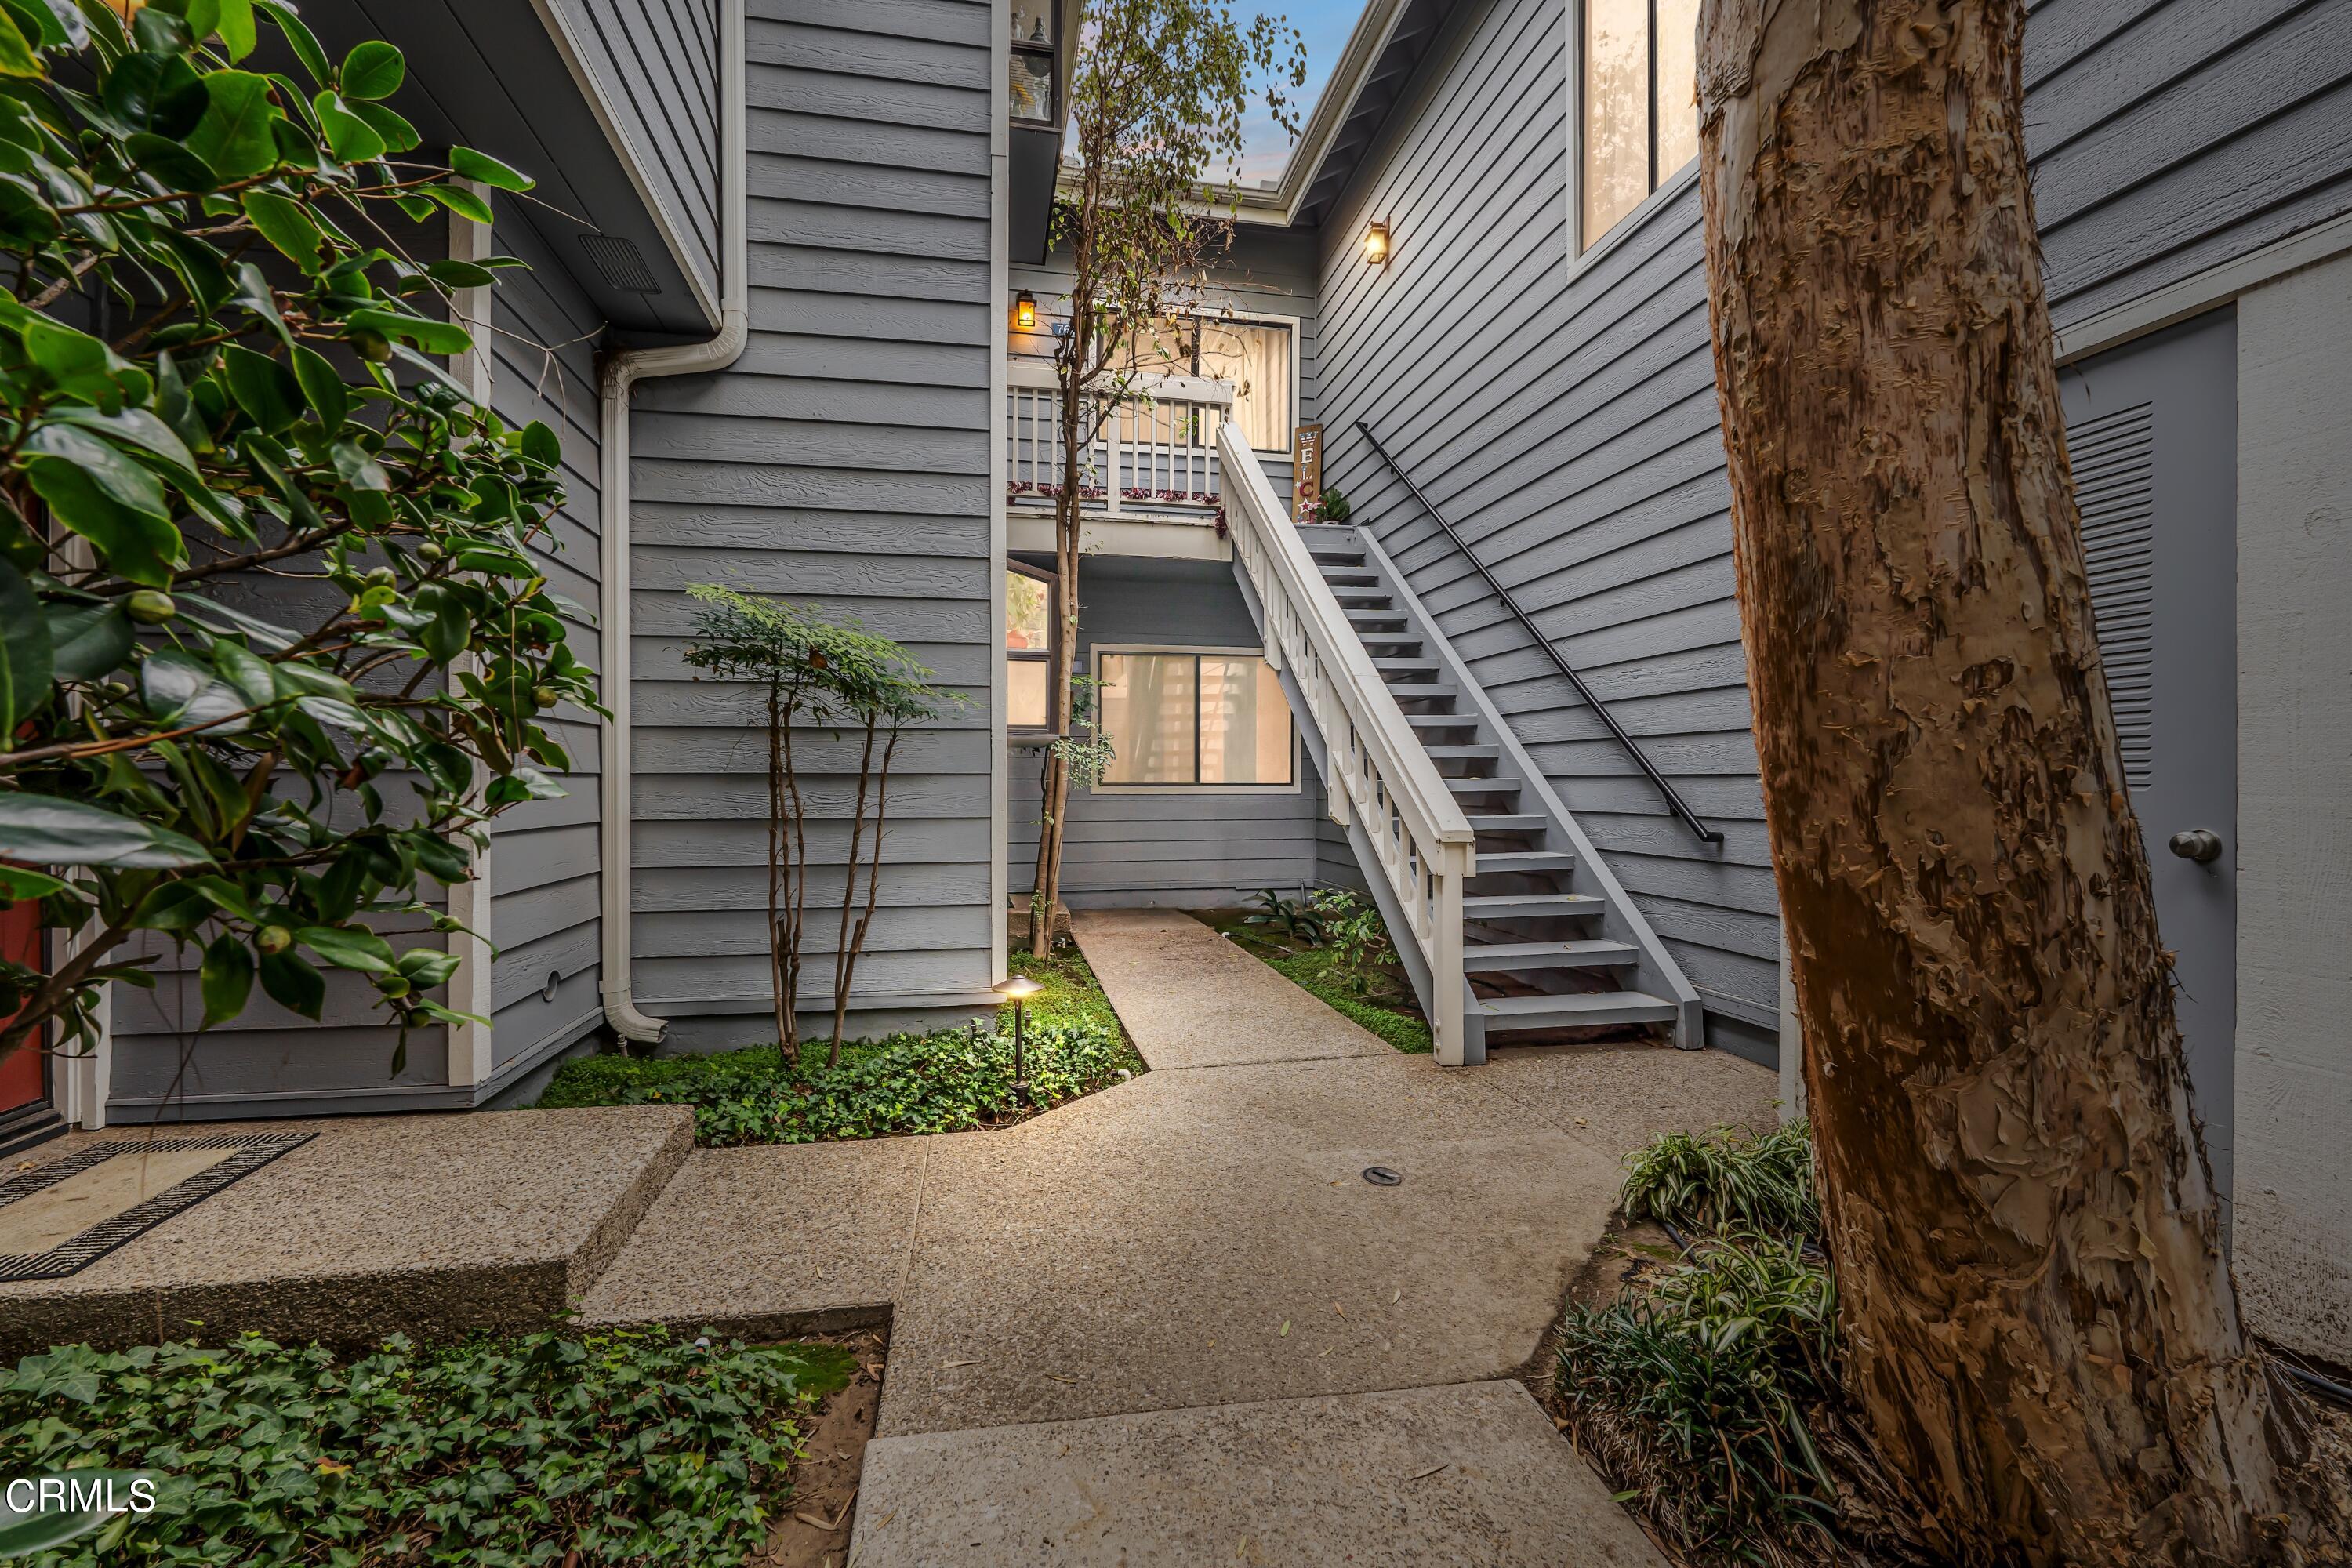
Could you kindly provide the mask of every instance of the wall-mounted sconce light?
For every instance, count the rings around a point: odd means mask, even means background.
[[[1364,237],[1364,252],[1366,263],[1376,266],[1384,265],[1390,255],[1390,231],[1386,221],[1375,221],[1370,224]]]
[[[1013,311],[1013,322],[1017,329],[1025,331],[1034,331],[1037,323],[1037,308],[1034,294],[1028,290],[1022,290],[1017,295]]]

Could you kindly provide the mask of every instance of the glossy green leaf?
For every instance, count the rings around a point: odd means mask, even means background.
[[[348,927],[308,926],[296,932],[298,941],[331,966],[377,974],[394,973],[395,960],[388,942],[372,931]]]
[[[469,147],[457,146],[450,149],[450,167],[457,175],[496,188],[519,193],[530,191],[537,182],[500,161]]]
[[[261,954],[257,972],[264,992],[282,1006],[314,1020],[320,1019],[325,998],[325,977],[307,962],[289,951],[274,954]]]
[[[161,869],[202,865],[210,859],[201,846],[178,832],[92,805],[14,791],[0,793],[0,856],[37,866],[94,866]]]
[[[80,468],[67,459],[37,456],[26,460],[26,470],[35,490],[47,502],[56,520],[68,529],[91,541],[105,555],[110,568],[131,582],[152,587],[168,587],[174,569],[184,561],[184,543],[179,530],[166,519],[117,504]]]
[[[461,289],[490,286],[495,280],[494,274],[488,269],[471,262],[446,258],[428,263],[425,274],[434,280],[452,289]]]
[[[231,61],[242,60],[253,52],[257,43],[257,33],[252,0],[219,0],[218,32]]]
[[[301,204],[267,191],[254,190],[244,193],[242,203],[248,220],[274,247],[297,264],[316,265],[326,247],[326,237]]]
[[[30,43],[12,13],[5,7],[0,7],[0,76],[38,79],[45,77],[47,73],[34,45]]]
[[[30,715],[47,700],[55,666],[50,631],[40,603],[25,576],[12,565],[0,560],[0,750],[8,746],[20,719]]]
[[[62,422],[40,426],[25,440],[24,448],[28,454],[47,455],[71,462],[118,505],[161,519],[169,519],[170,510],[162,484],[149,469],[108,441],[78,424]]]
[[[349,415],[350,396],[341,376],[325,357],[309,347],[298,345],[293,353],[293,370],[304,398],[325,429],[339,429]]]
[[[59,48],[76,41],[65,24],[70,11],[62,13],[47,0],[5,0],[6,8],[13,14],[25,38],[37,48]],[[84,32],[75,16],[76,32]]]
[[[535,462],[551,466],[561,462],[562,444],[551,428],[541,421],[533,420],[524,426],[521,439],[523,454]]]
[[[356,113],[341,97],[331,91],[321,91],[312,100],[313,110],[335,156],[345,163],[364,163],[382,157],[387,150],[384,140],[369,121]]]
[[[235,1018],[244,1011],[253,986],[255,969],[254,955],[242,938],[224,932],[206,946],[201,964],[200,976],[205,1024],[208,1027]]]
[[[422,187],[418,194],[473,221],[486,225],[493,223],[492,208],[481,197],[461,186],[445,184]]]
[[[341,93],[348,98],[365,100],[388,98],[399,89],[404,79],[405,65],[401,51],[392,44],[379,40],[366,40],[355,46],[346,57],[335,80]]]
[[[306,403],[300,384],[283,362],[232,343],[223,349],[224,368],[235,403],[265,432],[275,433],[288,428],[300,416]]]
[[[99,679],[120,668],[130,655],[134,640],[131,623],[118,600],[93,604],[52,602],[44,608],[52,647],[54,676],[58,679],[89,680]]]
[[[209,104],[186,142],[189,149],[222,177],[234,180],[268,169],[279,160],[270,125],[281,113],[270,100],[270,82],[264,77],[243,71],[216,71],[204,78]]]
[[[0,863],[0,898],[11,902],[20,902],[68,892],[71,885],[63,879],[25,868]]]
[[[471,346],[471,336],[457,323],[428,319],[382,309],[369,308],[353,311],[344,320],[347,327],[371,331],[414,344],[424,353],[446,355],[462,353]]]
[[[413,150],[421,144],[421,137],[411,121],[381,102],[346,101],[350,111],[369,125],[383,142],[386,152],[394,154]]]

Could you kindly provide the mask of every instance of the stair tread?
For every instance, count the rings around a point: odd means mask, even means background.
[[[1467,973],[1493,973],[1515,970],[1608,965],[1635,961],[1640,950],[1633,944],[1610,939],[1581,939],[1564,942],[1465,944],[1464,960]]]
[[[1465,714],[1407,714],[1406,718],[1409,723],[1429,727],[1471,727],[1477,723],[1476,716]]]
[[[1583,1026],[1614,1023],[1674,1021],[1680,1011],[1675,1004],[1643,993],[1622,991],[1481,998],[1478,1005],[1489,1029],[1527,1029],[1551,1026]]]
[[[1579,912],[1597,910],[1605,906],[1605,900],[1594,895],[1572,893],[1534,893],[1524,894],[1469,895],[1462,900],[1465,917],[1475,915],[1499,916],[1511,910]]]
[[[1482,795],[1519,794],[1523,786],[1517,780],[1481,777],[1449,777],[1444,781],[1451,791],[1456,794]]]
[[[1491,814],[1468,817],[1469,826],[1477,833],[1519,833],[1542,831],[1549,826],[1549,817],[1539,814]]]
[[[1375,669],[1384,671],[1406,671],[1422,670],[1435,671],[1441,668],[1439,661],[1428,658],[1411,658],[1375,657],[1370,660]]]
[[[1387,621],[1405,622],[1408,618],[1402,611],[1391,609],[1387,610],[1349,610],[1345,613],[1350,621]]]
[[[1442,743],[1423,746],[1424,752],[1433,760],[1472,760],[1500,757],[1500,746],[1490,743],[1473,743],[1449,744]]]
[[[1480,853],[1477,858],[1477,874],[1572,869],[1576,863],[1576,855],[1566,851],[1532,851]]]

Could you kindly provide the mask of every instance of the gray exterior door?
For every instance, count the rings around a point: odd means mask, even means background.
[[[2091,588],[2131,796],[2147,842],[2162,941],[2176,955],[2177,1002],[2198,1102],[2226,1216],[2231,1190],[2235,1026],[2237,681],[2235,509],[2237,427],[2234,310],[2227,308],[2064,368],[2061,376]]]

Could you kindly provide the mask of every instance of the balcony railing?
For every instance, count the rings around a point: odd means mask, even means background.
[[[1080,452],[1079,488],[1088,510],[1111,515],[1211,510],[1222,505],[1223,490],[1217,440],[1234,399],[1230,384],[1192,376],[1140,375],[1127,381],[1092,442]],[[1053,367],[1039,361],[1016,361],[1008,365],[1008,479],[1013,501],[1051,504],[1064,479],[1059,394]]]

